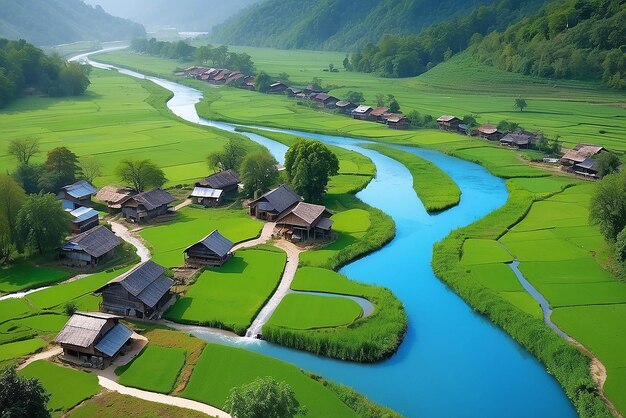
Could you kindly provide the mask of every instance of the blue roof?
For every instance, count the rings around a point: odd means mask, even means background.
[[[80,207],[70,212],[70,213],[73,218],[73,222],[79,223],[98,216],[98,212],[92,208],[84,207]]]
[[[95,347],[99,351],[110,357],[114,357],[117,353],[131,337],[133,333],[129,328],[122,324],[116,324],[112,329],[108,331]]]
[[[90,196],[96,193],[97,189],[88,182],[84,180],[81,180],[73,184],[62,188],[71,196],[78,199]]]

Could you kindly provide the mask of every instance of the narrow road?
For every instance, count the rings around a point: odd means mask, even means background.
[[[58,355],[63,351],[61,347],[55,347],[55,348],[42,352],[36,354],[30,357],[22,363],[18,365],[17,370],[22,370],[30,364],[36,361],[41,360],[45,360]]]
[[[242,242],[234,246],[232,250],[233,252],[241,249],[248,248],[267,243],[268,241],[272,239],[272,234],[276,224],[272,222],[268,222],[264,224],[264,225],[260,235],[258,238]]]
[[[150,253],[149,249],[145,246],[141,240],[135,237],[129,230],[125,225],[118,221],[109,221],[113,232],[124,240],[132,245],[137,249],[136,253],[140,258],[142,262],[150,260]]]
[[[192,204],[193,203],[192,199],[186,199],[185,201],[174,207],[174,210],[177,211],[183,208]]]

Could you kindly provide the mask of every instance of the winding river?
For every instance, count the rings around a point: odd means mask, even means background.
[[[505,204],[508,195],[504,182],[477,165],[433,151],[407,147],[403,149],[433,162],[452,177],[463,193],[459,206],[435,215],[428,214],[412,188],[412,176],[403,165],[374,151],[359,147],[364,142],[354,139],[290,131],[285,131],[356,151],[369,157],[376,164],[377,176],[358,196],[363,201],[384,211],[394,219],[397,229],[397,237],[381,250],[345,266],[341,272],[356,281],[386,286],[398,296],[405,305],[409,321],[408,333],[397,354],[388,360],[375,364],[358,364],[327,359],[256,340],[227,337],[204,331],[194,334],[209,341],[236,346],[287,361],[332,380],[346,384],[372,399],[410,417],[576,417],[576,412],[555,379],[547,373],[543,366],[501,330],[476,313],[460,298],[435,277],[431,267],[433,245],[455,229],[472,223]],[[173,113],[191,122],[233,131],[234,125],[200,119],[194,106],[203,98],[200,91],[172,82],[101,64],[91,62],[95,67],[118,70],[125,75],[148,79],[175,93],[167,105]],[[266,146],[279,161],[284,161],[285,146],[258,135],[246,134],[249,138]],[[87,55],[76,59],[88,60]]]

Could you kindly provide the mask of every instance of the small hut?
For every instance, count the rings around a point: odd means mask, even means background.
[[[351,113],[353,118],[359,120],[370,120],[370,115],[373,110],[370,106],[362,105],[361,105],[354,109]]]
[[[224,190],[201,187],[195,187],[189,197],[192,199],[193,203],[207,207],[216,207],[220,205],[222,196]]]
[[[601,146],[590,144],[578,144],[572,149],[567,151],[563,156],[560,161],[562,165],[568,166],[572,166],[583,163],[584,161],[593,157],[606,150]]]
[[[319,93],[315,95],[312,98],[315,103],[317,103],[319,107],[328,109],[332,109],[336,108],[336,104],[340,100],[335,97],[327,94],[328,93]]]
[[[133,332],[127,327],[119,322],[121,317],[97,312],[75,312],[56,337],[55,342],[61,345],[63,352],[62,360],[71,362],[83,366],[103,369],[109,366],[114,359],[122,352],[125,346],[129,345]]]
[[[286,185],[284,184],[268,192],[249,204],[250,215],[262,220],[273,221],[282,215],[286,211],[290,209],[303,200],[296,192]]]
[[[269,88],[268,93],[283,93],[288,87],[287,85],[281,82],[277,82],[270,84]]]
[[[500,140],[501,145],[517,148],[530,148],[535,138],[535,135],[527,132],[521,131],[509,133],[502,138]]]
[[[233,243],[222,235],[216,229],[199,242],[189,247],[184,251],[185,259],[185,265],[189,267],[199,268],[204,267],[221,267],[232,255],[231,251],[234,245]]]
[[[156,217],[168,214],[170,208],[170,204],[176,200],[168,193],[159,188],[135,195],[126,200],[122,205],[122,212],[124,217],[131,222],[141,222],[156,218]]]
[[[97,200],[106,204],[108,209],[109,213],[119,213],[121,210],[123,202],[132,196],[136,194],[136,192],[127,187],[112,185],[108,185],[98,191],[95,196]]]
[[[107,312],[125,316],[151,319],[160,317],[163,309],[171,297],[170,290],[175,282],[165,275],[166,269],[153,261],[149,260],[139,264],[134,268],[110,281],[95,292],[102,294],[101,310]]]
[[[390,114],[387,118],[387,124],[389,128],[399,130],[405,130],[409,128],[409,120],[405,115],[401,114]]]
[[[87,231],[99,225],[99,215],[97,211],[91,208],[87,207],[80,207],[70,211],[68,211],[70,215],[71,229],[72,233],[77,234]]]
[[[486,139],[492,141],[497,141],[501,139],[503,135],[498,129],[496,125],[489,124],[485,124],[478,128],[478,134],[481,138]]]
[[[440,129],[448,131],[458,131],[459,125],[463,122],[455,116],[451,115],[441,115],[437,120],[438,126],[439,124]]]
[[[238,186],[241,181],[236,171],[231,169],[223,171],[211,175],[199,181],[194,185],[197,187],[201,187],[222,190],[226,193],[237,191]]]
[[[350,114],[359,106],[348,101],[339,101],[336,103],[336,107],[341,113],[346,114]]]
[[[67,265],[77,267],[92,267],[96,266],[105,260],[112,257],[115,253],[115,249],[120,245],[121,241],[111,230],[101,225],[78,235],[67,241],[61,249],[60,257],[62,262]]]
[[[63,187],[57,194],[57,198],[63,201],[64,208],[72,210],[82,206],[91,208],[92,204],[91,198],[98,191],[95,187],[85,180],[82,180],[75,183]]]
[[[313,239],[328,239],[331,237],[333,221],[329,218],[333,215],[325,206],[310,204],[311,203],[300,202],[292,209],[286,212],[277,219],[276,226],[282,235],[293,241],[305,241]]]
[[[370,112],[370,116],[371,120],[372,120],[379,123],[386,123],[386,118],[388,117],[389,109],[386,107],[378,107]]]

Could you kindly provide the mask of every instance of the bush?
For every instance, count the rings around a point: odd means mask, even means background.
[[[73,301],[68,301],[64,306],[64,311],[66,315],[71,316],[78,310],[78,308],[77,304]]]
[[[626,262],[626,227],[617,235],[615,249],[615,254],[618,261],[622,263]]]

